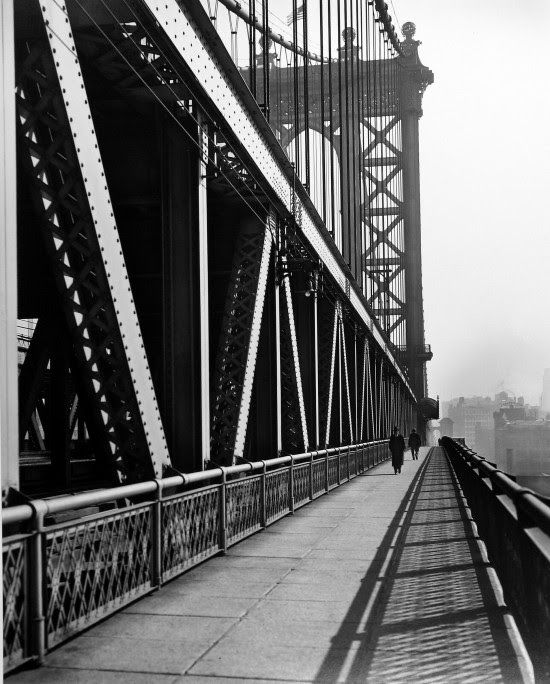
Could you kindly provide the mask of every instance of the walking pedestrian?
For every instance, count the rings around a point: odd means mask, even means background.
[[[393,428],[393,433],[390,437],[389,442],[389,449],[392,455],[392,465],[394,469],[394,474],[401,473],[403,462],[405,447],[405,442],[404,437],[400,434],[398,426]]]
[[[421,439],[419,435],[413,427],[408,440],[408,445],[411,450],[412,460],[418,460],[418,456],[419,450],[421,443]]]

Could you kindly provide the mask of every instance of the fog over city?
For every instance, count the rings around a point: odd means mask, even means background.
[[[550,116],[550,92],[546,87],[548,62],[547,43],[550,32],[550,4],[545,0],[497,0],[446,2],[431,0],[395,0],[400,24],[409,19],[416,23],[422,61],[434,71],[436,83],[425,92],[420,145],[424,296],[426,338],[435,355],[428,367],[430,393],[443,397],[492,395],[504,389],[523,396],[533,405],[540,402],[543,369],[550,366],[550,315],[548,307],[550,246],[546,199],[550,185],[550,129],[544,124]]]

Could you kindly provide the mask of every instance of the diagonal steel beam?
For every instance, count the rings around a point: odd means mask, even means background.
[[[231,274],[227,292],[215,366],[215,375],[212,390],[212,410],[211,447],[213,460],[225,464],[232,463],[236,455],[243,456],[248,420],[248,415],[256,361],[273,237],[271,230],[273,218],[270,214],[263,228],[255,221],[247,221],[241,226],[235,249]]]
[[[367,379],[368,341],[365,336],[363,344],[363,357],[361,381],[361,412],[360,427],[358,437],[359,441],[364,441],[364,424],[366,403],[368,402],[367,385]]]
[[[288,327],[290,338],[290,343],[292,350],[292,357],[294,368],[294,375],[296,382],[296,391],[300,413],[300,422],[302,429],[302,436],[304,447],[304,451],[308,451],[309,445],[304,398],[304,393],[302,385],[302,374],[300,370],[300,359],[298,353],[298,343],[296,339],[296,326],[294,320],[294,308],[292,304],[292,292],[290,286],[290,277],[285,277],[283,286],[285,294],[287,317],[288,315]]]
[[[346,393],[345,398],[347,403],[350,439],[350,443],[354,443],[354,434],[352,414],[351,409],[350,386],[348,371],[347,354],[347,349],[343,317],[340,315],[340,324],[341,348],[343,360],[344,374],[346,389]]]
[[[325,439],[325,446],[329,445],[331,426],[334,379],[338,330],[339,308],[339,302],[335,306],[333,324],[333,336],[330,366],[329,386],[327,408],[327,415]]]
[[[54,200],[43,199],[55,249],[67,291],[66,304],[70,304],[70,324],[73,331],[80,336],[83,354],[88,364],[91,385],[101,421],[106,432],[119,475],[123,479],[140,479],[151,474],[161,478],[164,469],[170,462],[163,428],[128,277],[96,135],[65,0],[40,3],[50,48],[54,56],[53,65],[62,94],[59,98],[58,113],[64,117],[74,147],[72,151],[78,163],[86,206],[81,201],[85,214],[89,216],[99,253],[92,256],[102,271],[107,285],[106,298],[100,306],[110,308],[117,327],[110,341],[94,349],[93,340],[99,307],[88,310],[79,290],[83,278],[88,278],[93,271],[85,268],[76,273],[72,265],[67,240],[75,237],[77,227],[69,235],[62,235],[58,228],[59,218]],[[115,351],[123,368],[117,367],[118,378],[127,375],[129,395],[120,394],[119,398],[123,405],[116,409],[106,403],[106,393],[111,387],[110,381],[103,382],[99,362],[107,354]],[[42,160],[38,158],[35,168],[36,179],[46,192],[48,179],[42,167]],[[32,130],[26,127],[26,135],[31,158],[35,144]],[[133,420],[133,425],[127,425],[131,438],[121,437],[126,416]],[[132,448],[141,453],[139,465],[132,463]],[[140,472],[131,472],[135,466]],[[117,437],[117,424],[121,431]]]
[[[234,453],[235,457],[243,457],[249,413],[258,349],[263,311],[265,302],[268,274],[272,250],[275,219],[271,211],[268,216],[264,233],[259,273],[251,325],[249,342],[240,405],[238,414]]]

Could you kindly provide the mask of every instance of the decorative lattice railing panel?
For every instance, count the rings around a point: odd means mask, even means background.
[[[296,508],[306,503],[310,500],[310,463],[295,467],[294,472],[293,490],[294,506]]]
[[[320,495],[326,492],[326,466],[325,459],[321,461],[315,461],[313,464],[313,496],[315,497]]]
[[[347,481],[349,472],[353,476],[388,458],[387,444],[378,443],[334,450],[288,459],[285,466],[269,471],[269,464],[252,464],[252,474],[245,476],[231,468],[188,476],[177,484],[187,485],[188,491],[162,496],[173,487],[175,478],[125,487],[114,496],[112,490],[99,490],[97,499],[90,493],[68,497],[61,507],[59,498],[55,500],[56,511],[74,511],[80,506],[98,505],[106,501],[105,493],[119,500],[150,494],[152,500],[82,518],[76,521],[50,525],[47,517],[50,503],[35,500],[33,511],[28,506],[24,517],[9,516],[4,525],[30,520],[31,533],[5,537],[3,549],[4,619],[4,672],[13,669],[29,658],[41,658],[48,650],[200,562],[249,536],[314,498]],[[30,619],[37,607],[28,597],[42,596],[45,621]],[[36,549],[41,553],[37,567],[32,565]]]
[[[358,465],[360,462],[360,455],[356,451],[352,451],[349,456],[349,467],[350,477],[353,477],[357,475],[359,471]]]
[[[289,473],[288,469],[284,469],[266,474],[266,517],[268,524],[288,513],[290,509],[289,494]]]
[[[228,484],[226,497],[227,545],[232,544],[261,528],[261,476],[253,476]]]
[[[118,609],[151,589],[151,548],[152,507],[148,505],[123,512],[118,511],[109,515],[98,516],[75,525],[65,526],[46,532],[46,559],[47,607],[46,621],[49,647]]]
[[[219,551],[220,499],[220,493],[218,485],[194,492],[187,493],[162,501],[162,563],[163,579],[167,579],[180,573],[213,555]]]
[[[339,457],[339,466],[340,482],[348,478],[348,454],[341,454]]]
[[[328,462],[328,471],[329,487],[333,487],[338,485],[339,479],[339,473],[338,475],[339,467],[339,458],[337,455],[329,457]]]
[[[27,583],[26,570],[28,566],[27,559],[27,538],[16,538],[6,542],[3,546],[3,670],[11,669],[25,660],[28,646],[27,642],[28,620],[27,614],[28,606],[26,598],[27,594]]]

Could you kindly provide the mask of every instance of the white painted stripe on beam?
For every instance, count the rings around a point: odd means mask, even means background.
[[[170,464],[167,446],[149,366],[144,347],[139,323],[129,282],[98,143],[67,11],[64,0],[40,2],[50,44],[54,55],[54,64],[64,92],[64,101],[78,158],[99,245],[101,256],[115,309],[131,377],[149,447],[150,457],[156,477],[162,477],[164,466]]]
[[[244,450],[254,378],[261,327],[273,240],[271,224],[275,220],[271,212],[267,218],[265,229],[261,260],[250,335],[240,407],[238,417],[234,451],[234,456],[242,458],[244,454]]]
[[[290,337],[294,367],[296,382],[299,406],[303,439],[303,445],[304,451],[308,451],[309,446],[308,439],[304,400],[298,351],[294,317],[290,281],[290,277],[285,277],[284,282],[284,286],[286,298]]]

